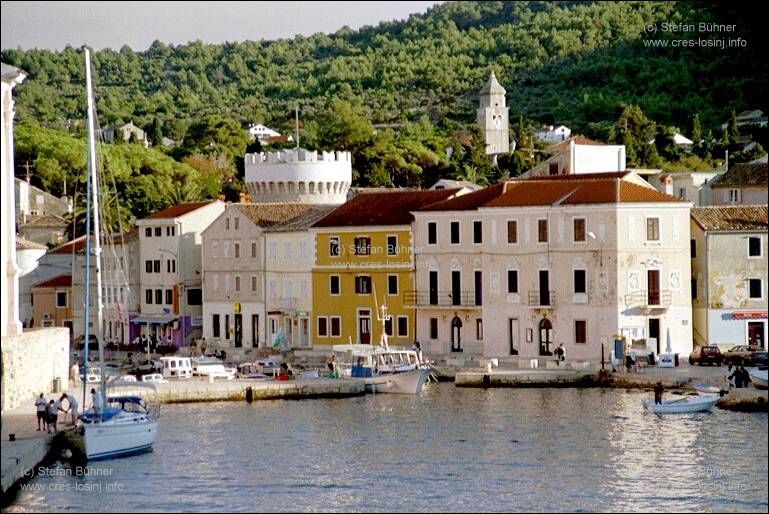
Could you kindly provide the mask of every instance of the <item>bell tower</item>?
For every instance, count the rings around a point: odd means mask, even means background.
[[[486,146],[486,154],[492,156],[496,162],[496,155],[510,152],[509,135],[509,115],[505,97],[506,91],[497,80],[492,70],[488,81],[480,92],[480,105],[477,111],[477,121],[483,133]]]

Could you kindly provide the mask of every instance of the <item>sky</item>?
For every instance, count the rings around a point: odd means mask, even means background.
[[[346,25],[354,29],[384,21],[406,19],[409,14],[426,12],[427,8],[441,2],[431,1],[376,2],[362,1],[338,1],[316,2],[303,1],[241,2],[220,1],[148,2],[125,1],[121,2],[53,2],[1,1],[0,5],[1,43],[2,49],[12,48],[61,50],[67,45],[79,47],[85,44],[96,50],[110,48],[118,50],[125,44],[137,51],[145,51],[155,39],[168,44],[184,44],[199,39],[206,43],[218,43],[266,39],[291,38],[298,34],[308,36],[317,32],[332,33]]]

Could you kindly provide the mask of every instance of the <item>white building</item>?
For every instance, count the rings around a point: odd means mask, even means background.
[[[571,129],[564,125],[556,126],[549,125],[544,127],[535,133],[538,140],[549,143],[555,144],[566,140],[571,137]]]
[[[320,152],[301,149],[294,149],[285,151],[245,154],[245,180],[254,203],[270,203],[277,202],[319,204],[340,204],[345,202],[352,180],[351,154],[347,152]]]
[[[559,143],[548,147],[547,152],[553,155],[519,177],[520,179],[545,176],[585,174],[624,171],[626,167],[626,157],[624,145],[608,145],[590,140],[581,136],[576,136]]]
[[[707,172],[696,172],[658,173],[648,177],[648,182],[658,190],[664,193],[684,200],[691,201],[696,206],[704,206],[711,205],[712,199],[712,192],[711,185],[713,180],[724,172],[709,171]]]
[[[653,338],[652,351],[665,352],[669,335],[673,352],[688,355],[692,347],[691,306],[689,291],[689,203],[664,195],[629,173],[587,177],[575,176],[512,181],[429,206],[414,214],[418,339],[434,354],[450,350],[480,353],[490,357],[532,359],[551,355],[557,344],[564,343],[569,359],[599,361],[603,343],[607,359],[617,335],[630,339]]]
[[[140,314],[131,319],[131,340],[143,333],[156,335],[159,341],[165,341],[170,334],[174,346],[183,346],[202,335],[202,232],[226,209],[223,202],[216,200],[180,204],[150,215],[136,222],[139,233],[140,251]]]
[[[712,190],[712,201],[709,205],[761,205],[769,203],[769,171],[766,156],[761,159],[747,163],[735,164],[728,170],[709,183]]]
[[[257,140],[262,143],[266,143],[275,138],[279,138],[282,134],[262,124],[251,124],[247,131],[251,140]],[[286,136],[288,141],[292,141],[294,139],[290,136]]]
[[[769,276],[768,263],[769,216],[766,205],[756,206],[728,206],[706,207],[692,209],[691,220],[692,297],[695,341],[698,345],[717,344],[725,350],[734,345],[755,344],[766,347],[767,335],[767,288]]]

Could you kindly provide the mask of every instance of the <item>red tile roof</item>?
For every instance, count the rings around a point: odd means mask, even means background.
[[[261,203],[257,204],[233,204],[232,207],[236,208],[257,225],[268,231],[286,231],[305,230],[335,208],[335,206],[325,205],[294,203]]]
[[[753,205],[751,206],[718,206],[693,208],[691,214],[692,218],[704,231],[754,231],[759,230],[766,231],[769,227],[769,207],[765,205]]]
[[[597,174],[596,178],[590,177],[571,176],[538,178],[526,180],[512,181],[492,186],[483,190],[467,194],[425,207],[421,211],[435,211],[474,210],[480,207],[504,207],[628,203],[681,202],[684,201],[656,190],[623,180],[610,174]]]
[[[82,252],[85,245],[85,236],[81,236],[73,240],[63,244],[51,250],[48,254],[70,254],[74,252]]]
[[[743,163],[734,165],[725,173],[713,179],[710,184],[713,188],[737,186],[761,186],[766,187],[769,183],[769,168],[766,162],[759,162],[757,163]]]
[[[71,275],[61,275],[33,285],[33,288],[56,287],[71,287],[72,283],[72,279]]]
[[[217,201],[218,200],[207,200],[207,201],[183,203],[162,210],[144,217],[143,219],[171,219],[179,217]]]
[[[385,193],[362,193],[336,209],[312,226],[317,227],[374,226],[403,225],[408,225],[414,220],[411,211],[415,211],[433,203],[442,201],[455,195],[459,190],[453,189],[420,191],[405,192],[401,191]]]

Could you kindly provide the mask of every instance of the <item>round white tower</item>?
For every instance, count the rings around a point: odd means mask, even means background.
[[[319,204],[341,204],[346,201],[352,178],[351,157],[350,152],[321,152],[298,149],[261,153],[245,154],[245,180],[254,203],[290,202]]]

